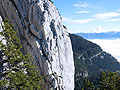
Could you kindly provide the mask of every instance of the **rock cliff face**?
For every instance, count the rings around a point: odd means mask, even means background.
[[[34,60],[33,62],[38,68],[41,72],[42,75],[50,75],[45,79],[46,83],[45,89],[48,90],[74,90],[74,69],[73,54],[70,40],[68,36],[68,32],[66,30],[63,26],[61,22],[61,18],[55,6],[48,0],[0,0],[0,17],[1,15],[2,19],[5,19],[6,17],[10,19],[10,22],[15,24],[15,29],[17,29],[19,33],[18,33],[21,39],[21,42],[23,46],[23,50],[22,50],[24,54],[30,54],[33,56]]]

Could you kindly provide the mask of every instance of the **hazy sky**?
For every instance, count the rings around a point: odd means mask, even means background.
[[[67,26],[68,30],[71,32],[98,32],[115,31],[120,31],[120,0],[51,0],[53,1],[55,5],[58,9],[63,19],[63,24]]]

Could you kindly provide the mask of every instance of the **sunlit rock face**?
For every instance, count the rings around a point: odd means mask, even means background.
[[[0,0],[0,14],[3,19],[7,18],[6,17],[10,19],[10,22],[15,24],[15,29],[17,29],[19,33],[19,35],[21,39],[21,43],[23,46],[23,50],[22,50],[24,54],[30,54],[32,55],[34,60],[33,63],[37,66],[40,71],[42,75],[48,75],[45,80],[46,83],[45,88],[47,90],[74,90],[74,68],[73,55],[70,38],[69,39],[68,33],[61,23],[61,18],[59,13],[53,3],[48,0]]]

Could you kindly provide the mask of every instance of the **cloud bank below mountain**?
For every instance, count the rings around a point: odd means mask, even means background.
[[[120,63],[120,39],[109,40],[99,39],[91,39],[93,40],[89,40],[101,46],[102,49],[107,52],[114,56]]]

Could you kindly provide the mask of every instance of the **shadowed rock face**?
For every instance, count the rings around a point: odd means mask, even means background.
[[[46,84],[45,89],[48,90],[74,90],[74,69],[73,54],[70,39],[69,39],[67,31],[66,31],[61,22],[61,18],[56,8],[50,1],[46,0],[0,0],[0,14],[3,19],[7,18],[6,17],[10,19],[10,22],[15,24],[15,29],[17,29],[19,33],[18,33],[21,39],[21,42],[23,46],[23,53],[26,54],[30,54],[33,56],[34,60],[33,62],[38,68],[41,72],[42,75],[49,75],[46,79]]]

